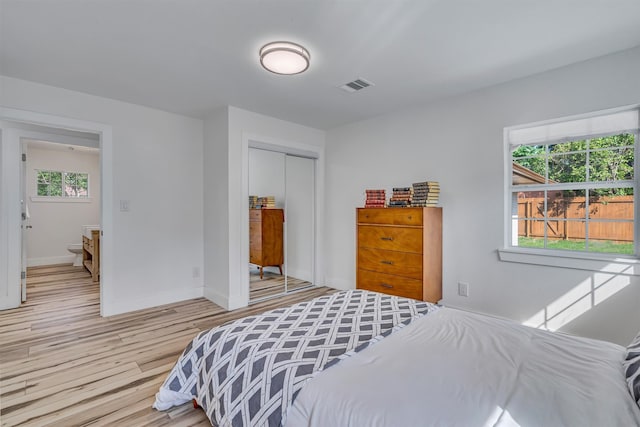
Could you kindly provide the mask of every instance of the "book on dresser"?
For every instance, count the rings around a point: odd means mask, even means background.
[[[442,297],[442,207],[405,207],[379,209],[357,208],[357,288],[433,302],[439,301]]]
[[[250,263],[259,266],[261,280],[263,277],[263,267],[270,266],[278,267],[281,275],[284,261],[283,229],[284,213],[283,209],[249,209],[249,219]]]

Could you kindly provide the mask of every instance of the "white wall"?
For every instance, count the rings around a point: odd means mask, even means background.
[[[640,281],[634,276],[609,276],[588,271],[499,262],[496,250],[504,245],[504,174],[503,127],[640,103],[640,48],[577,64],[430,105],[344,126],[328,132],[326,150],[326,264],[327,284],[342,288],[354,287],[355,280],[355,207],[363,205],[363,189],[403,186],[426,179],[440,181],[443,212],[443,299],[445,304],[506,317],[524,322],[546,309],[548,313],[566,310],[554,320],[560,329],[567,332],[626,344],[640,328]],[[457,281],[470,283],[470,295],[466,298],[457,296]],[[590,293],[589,288],[604,284],[601,294]]]
[[[249,162],[249,194],[259,196],[274,196],[275,200],[275,204],[277,208],[285,208],[285,154],[261,149],[249,148],[249,152],[248,156]]]
[[[229,247],[230,235],[229,224],[231,212],[227,205],[229,198],[229,181],[228,177],[230,166],[229,161],[228,108],[224,108],[214,112],[205,120],[204,133],[204,153],[203,157],[204,179],[204,259],[203,263],[204,271],[204,296],[222,307],[229,308],[229,282],[232,272]]]
[[[248,255],[248,153],[249,140],[262,142],[298,150],[309,150],[319,155],[317,179],[320,184],[316,199],[321,201],[324,196],[324,132],[319,130],[232,107],[212,113],[205,121],[204,147],[205,189],[204,203],[205,209],[205,271],[216,271],[217,277],[206,275],[205,296],[221,306],[230,309],[246,306],[249,298]],[[316,232],[316,243],[321,245],[323,217],[319,215]],[[321,272],[321,259],[319,255],[316,264]]]
[[[29,222],[32,227],[27,234],[27,265],[31,266],[73,262],[75,256],[67,251],[67,246],[71,243],[82,243],[82,226],[100,224],[100,167],[98,151],[66,150],[29,147],[26,165],[27,200],[30,216]],[[37,170],[46,170],[89,173],[89,199],[67,199],[52,201],[39,201],[37,197]]]
[[[195,297],[202,296],[203,236],[203,177],[202,164],[203,121],[127,103],[6,77],[0,77],[1,105],[4,107],[105,124],[110,126],[113,144],[112,177],[113,198],[102,203],[113,217],[113,230],[105,230],[104,239],[112,244],[111,277],[103,277],[103,314],[109,315]],[[119,200],[130,200],[130,211],[122,213],[119,209]],[[199,269],[198,277],[194,277],[194,268]]]

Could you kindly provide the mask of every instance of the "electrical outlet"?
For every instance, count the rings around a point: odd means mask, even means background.
[[[192,273],[192,277],[195,278],[199,278],[200,274],[200,270],[199,267],[193,267]]]
[[[463,282],[458,282],[458,294],[459,296],[468,297],[469,295],[469,283]]]

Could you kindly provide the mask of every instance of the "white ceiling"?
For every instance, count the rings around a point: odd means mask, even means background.
[[[323,129],[473,90],[640,45],[640,0],[180,0],[0,0],[0,74],[198,117],[217,107],[228,105]],[[305,74],[279,77],[259,67],[258,50],[264,43],[277,40],[290,40],[304,45],[311,53],[311,67]],[[349,95],[337,87],[361,76],[376,86]]]

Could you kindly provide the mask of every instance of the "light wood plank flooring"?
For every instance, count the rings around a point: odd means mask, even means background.
[[[81,425],[104,426],[110,425],[135,426],[210,426],[203,412],[189,404],[164,412],[151,409],[155,394],[184,348],[197,333],[233,319],[334,292],[331,288],[314,288],[283,297],[255,304],[248,308],[229,312],[202,298],[106,318],[99,317],[99,289],[84,267],[63,266],[30,268],[28,272],[28,302],[19,308],[0,312],[0,425],[5,426],[68,426]]]
[[[260,300],[259,299],[272,297],[281,294],[285,292],[285,284],[284,282],[285,276],[268,270],[264,270],[262,279],[260,278],[259,269],[250,269],[250,301]],[[304,280],[289,276],[287,278],[287,290],[291,292],[312,286],[312,283]]]

